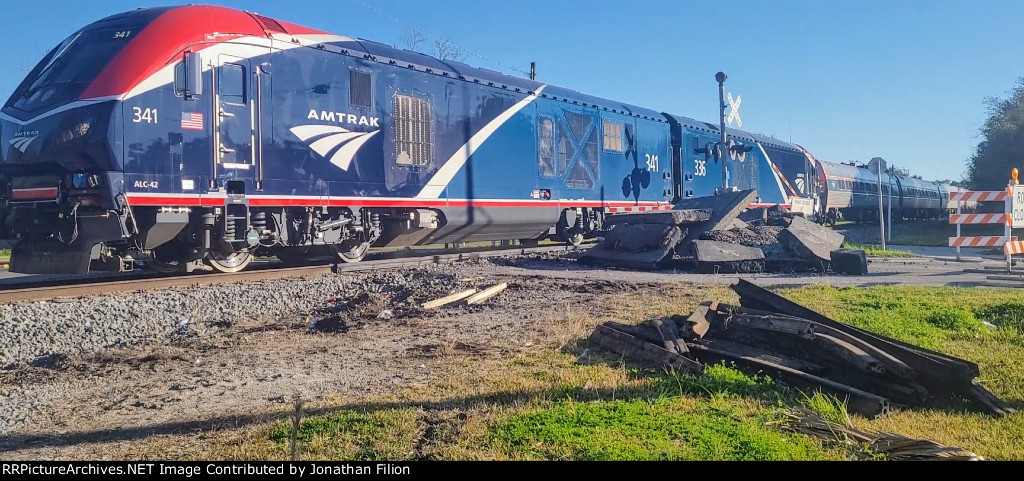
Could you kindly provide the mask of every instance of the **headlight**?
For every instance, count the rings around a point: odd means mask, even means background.
[[[88,181],[89,175],[83,172],[79,172],[72,175],[71,182],[73,189],[83,189],[88,187]]]
[[[77,190],[89,188],[95,188],[101,185],[102,181],[101,177],[96,174],[89,174],[85,172],[78,172],[73,174],[72,175],[70,181],[71,187]]]

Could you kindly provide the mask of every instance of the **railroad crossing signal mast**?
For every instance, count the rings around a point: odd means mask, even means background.
[[[725,128],[726,122],[726,116],[725,89],[724,84],[727,78],[725,72],[719,72],[714,76],[719,86],[720,125],[720,135],[721,133],[720,143],[716,149],[718,158],[722,169],[722,191],[726,192],[729,187],[728,169],[725,157],[727,146],[727,137]]]

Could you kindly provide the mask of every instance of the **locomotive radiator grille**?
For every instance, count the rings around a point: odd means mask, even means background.
[[[432,155],[432,142],[430,101],[406,95],[394,94],[394,116],[395,158],[398,165],[418,167],[425,167],[431,165]]]

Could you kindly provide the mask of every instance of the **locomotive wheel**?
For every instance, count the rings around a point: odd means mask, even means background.
[[[574,247],[581,245],[584,239],[584,235],[581,233],[575,233],[568,236],[567,243]]]
[[[230,252],[228,246],[222,245],[213,248],[207,255],[205,262],[215,270],[220,272],[229,273],[239,272],[247,267],[254,257],[248,252]]]
[[[336,259],[341,262],[348,263],[360,262],[365,256],[371,243],[367,242],[358,243],[349,241],[331,245],[330,248]]]
[[[145,262],[148,267],[159,273],[165,273],[163,274],[182,272],[181,265],[178,261],[167,262],[159,260],[147,260]]]

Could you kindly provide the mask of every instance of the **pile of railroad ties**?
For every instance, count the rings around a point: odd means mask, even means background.
[[[867,258],[862,250],[842,249],[843,235],[782,209],[761,208],[745,209],[757,197],[754,190],[683,200],[670,211],[617,214],[607,218],[603,240],[579,257],[579,263],[636,269],[655,269],[674,268],[705,273],[819,272],[859,275],[867,274]]]
[[[761,372],[806,391],[820,391],[846,400],[849,411],[872,417],[887,413],[893,406],[916,407],[947,406],[965,402],[977,410],[998,415],[1014,412],[978,383],[979,367],[974,363],[907,344],[843,324],[744,280],[731,288],[740,296],[740,306],[706,301],[690,316],[679,315],[650,320],[638,325],[611,321],[598,326],[591,338],[592,342],[629,360],[649,367],[664,368],[700,375],[705,364],[723,362],[735,363],[738,367]]]

